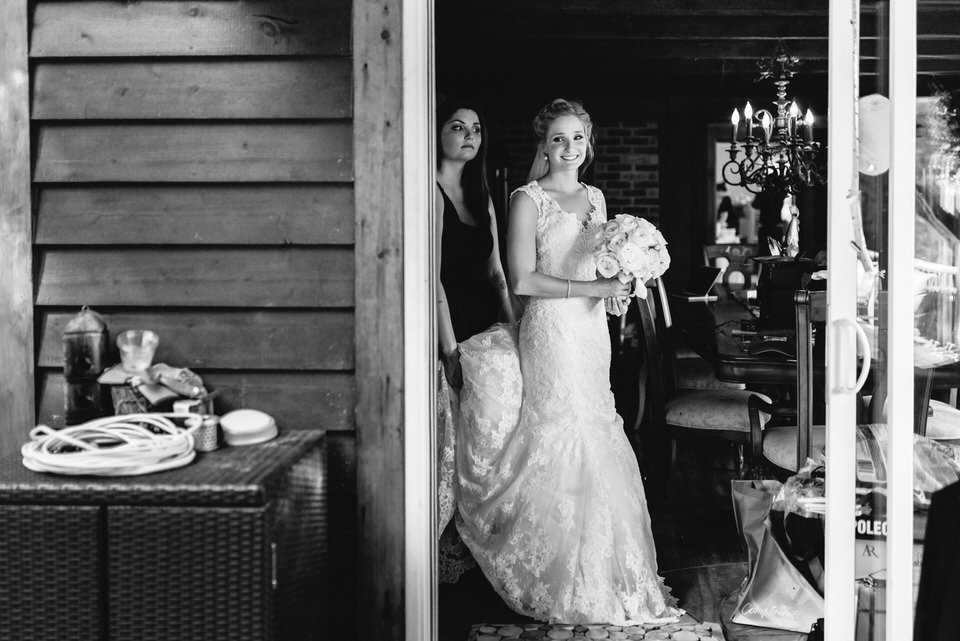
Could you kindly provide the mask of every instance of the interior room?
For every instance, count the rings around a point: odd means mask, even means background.
[[[723,179],[731,135],[731,110],[742,119],[746,102],[776,111],[776,78],[762,74],[764,61],[784,51],[795,58],[795,74],[789,78],[788,98],[814,113],[809,139],[827,146],[828,62],[828,4],[824,2],[612,2],[605,0],[559,3],[531,1],[482,5],[436,0],[436,99],[451,95],[478,96],[489,122],[489,173],[501,234],[505,228],[509,194],[525,182],[536,149],[530,121],[538,109],[556,96],[582,101],[594,121],[597,157],[582,179],[604,191],[610,215],[629,212],[655,223],[667,240],[672,262],[663,278],[667,291],[686,292],[701,265],[735,265],[771,253],[765,238],[784,239],[789,218],[780,219],[782,202]],[[664,449],[633,434],[649,501],[660,569],[681,605],[701,621],[722,621],[724,603],[747,576],[747,553],[738,534],[731,501],[731,481],[743,476],[737,465],[737,446],[720,437],[678,441],[667,472],[659,465]],[[920,3],[918,95],[929,95],[954,85],[960,65],[960,48],[947,25],[960,17],[956,3]],[[530,622],[506,609],[475,567],[458,582],[440,585],[440,639],[459,639],[484,622]],[[889,5],[885,2],[862,2],[861,7],[859,96],[887,92]],[[812,261],[827,248],[826,181],[814,180],[797,192],[792,203],[799,209],[799,247]],[[643,355],[622,342],[622,325],[610,324],[615,349],[611,381],[628,430],[634,427],[638,367]],[[863,211],[869,247],[886,242],[882,228],[873,224],[871,209]],[[723,287],[756,292],[756,268]],[[809,409],[822,425],[823,396],[814,383]],[[878,171],[864,177],[866,198],[878,198]],[[867,122],[863,145],[870,146],[874,131]],[[793,325],[791,298],[784,309]],[[755,638],[740,628],[735,638]],[[792,391],[780,400],[793,404]],[[679,342],[679,355],[690,348]]]
[[[663,280],[676,291],[686,286],[707,245],[716,243],[718,150],[729,145],[731,111],[749,100],[759,107],[775,100],[776,86],[759,76],[758,60],[771,57],[779,44],[802,61],[790,85],[790,96],[820,115],[814,136],[826,143],[828,24],[826,3],[714,2],[683,3],[590,1],[571,3],[536,2],[477,4],[440,0],[436,2],[436,87],[438,98],[445,93],[478,95],[490,121],[490,178],[497,193],[498,217],[505,215],[507,195],[525,182],[536,147],[530,122],[538,109],[556,96],[581,100],[594,121],[597,155],[583,179],[603,189],[609,213],[634,213],[655,223],[667,239],[672,263]],[[742,580],[745,557],[735,530],[729,495],[730,480],[736,477],[730,445],[718,440],[679,447],[677,465],[665,484],[647,483],[661,570],[682,602],[703,619],[719,621],[718,600]],[[440,616],[441,639],[463,638],[470,624],[510,617],[478,576],[468,573],[462,585],[454,583],[448,600],[441,585]],[[821,189],[804,192],[803,246],[825,243],[825,198]],[[614,384],[625,398],[635,391],[628,363],[614,371]],[[485,615],[481,603],[492,609]]]

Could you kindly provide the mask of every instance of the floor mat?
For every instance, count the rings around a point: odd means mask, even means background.
[[[595,625],[527,624],[477,624],[472,626],[468,641],[500,641],[585,639],[636,640],[658,640],[671,639],[675,641],[724,641],[724,636],[719,623],[700,622],[686,614],[677,623],[658,625],[620,626],[599,624]]]

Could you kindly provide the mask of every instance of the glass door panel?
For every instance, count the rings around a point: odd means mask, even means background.
[[[857,158],[859,217],[862,233],[857,271],[857,323],[869,337],[874,369],[862,394],[855,449],[856,490],[855,551],[856,618],[854,638],[868,640],[911,638],[931,493],[958,479],[960,424],[957,396],[960,374],[960,295],[960,222],[957,101],[960,43],[949,56],[948,26],[960,18],[960,7],[951,3],[917,3],[911,0],[893,2],[863,2],[859,9],[860,30],[857,81],[858,135]],[[843,514],[830,512],[827,519],[836,522]]]

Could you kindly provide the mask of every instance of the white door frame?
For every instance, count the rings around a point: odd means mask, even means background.
[[[434,208],[435,144],[433,0],[404,0],[402,7],[403,174],[404,366],[404,444],[405,638],[410,641],[435,641],[437,637],[437,528],[436,501],[437,497],[436,404],[435,376],[437,363],[434,292],[435,274]]]
[[[435,161],[433,0],[405,0],[403,4],[403,86],[404,331],[405,402],[404,407],[405,587],[405,630],[408,641],[437,640],[436,556],[437,549],[435,368],[437,364],[434,303],[435,261],[433,185]],[[850,24],[857,24],[859,3],[830,0],[830,85],[829,136],[830,171],[829,228],[832,247],[828,250],[832,276],[843,272],[840,267],[853,269],[856,259],[849,247],[850,176],[855,176],[852,157],[856,72],[851,52],[856,52],[856,40]],[[826,639],[841,641],[853,638],[855,605],[853,587],[853,540],[852,519],[832,516],[853,513],[854,461],[853,430],[828,429],[828,498],[826,604]],[[855,320],[855,290],[838,286],[842,280],[834,277],[828,299],[828,322],[834,330],[841,323]],[[837,367],[851,348],[847,341],[837,341],[837,331],[827,337],[833,367],[828,366],[828,384],[843,386],[850,374],[846,367]],[[855,425],[854,404],[849,394],[835,394],[828,404],[827,425]]]

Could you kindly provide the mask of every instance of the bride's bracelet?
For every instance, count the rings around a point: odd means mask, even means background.
[[[569,298],[571,290],[571,283],[570,279],[567,279],[566,282],[567,285],[565,298]]]

